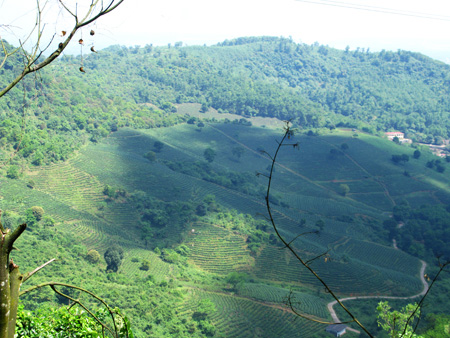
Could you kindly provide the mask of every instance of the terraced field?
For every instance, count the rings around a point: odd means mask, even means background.
[[[43,192],[60,201],[65,204],[69,205],[76,210],[87,212],[94,212],[97,203],[104,200],[102,192],[103,186],[97,179],[73,165],[71,160],[67,162],[60,163],[44,167],[37,171],[31,172],[28,176],[36,182],[35,189]]]
[[[247,283],[240,287],[239,289],[238,295],[248,298],[269,303],[281,304],[285,305],[290,292],[290,291],[283,288],[264,284]],[[304,314],[307,314],[318,318],[329,319],[329,313],[326,309],[326,304],[323,299],[303,292],[293,291],[290,297],[291,297],[292,303],[296,305],[296,310]]]
[[[207,271],[224,275],[234,271],[248,271],[254,263],[254,259],[251,257],[244,238],[240,235],[235,234],[229,231],[216,226],[197,224],[193,224],[192,227],[195,231],[193,234],[192,231],[185,241],[186,245],[192,249],[189,257],[195,265]]]
[[[187,310],[194,308],[199,299],[209,299],[216,305],[216,312],[211,315],[212,320],[221,334],[227,337],[265,337],[269,338],[276,337],[310,337],[319,332],[324,331],[325,326],[314,322],[299,318],[282,306],[273,305],[248,299],[220,293],[207,292],[198,290],[194,290],[190,301],[186,306]]]
[[[228,337],[311,337],[325,329],[320,325],[299,319],[281,307],[290,286],[294,287],[302,312],[327,319],[326,305],[317,283],[284,249],[264,243],[256,254],[249,251],[244,235],[199,220],[186,226],[184,243],[190,250],[187,266],[166,263],[156,254],[145,247],[139,228],[140,216],[134,206],[124,200],[106,201],[102,192],[106,183],[131,193],[141,190],[162,201],[179,200],[201,202],[208,193],[214,195],[218,205],[257,217],[266,213],[264,198],[247,194],[168,169],[161,161],[203,161],[203,151],[210,146],[218,153],[211,167],[239,172],[265,172],[270,162],[258,150],[265,149],[270,152],[276,145],[277,133],[263,128],[252,128],[229,124],[213,124],[200,129],[187,125],[149,130],[122,129],[98,144],[84,148],[75,157],[64,163],[39,168],[28,173],[26,179],[17,181],[0,178],[1,196],[13,196],[0,201],[0,208],[19,212],[38,204],[57,221],[56,231],[73,235],[78,243],[103,253],[112,243],[119,243],[125,250],[124,262],[119,271],[129,276],[145,277],[150,275],[159,280],[175,279],[189,269],[197,269],[220,282],[232,271],[246,272],[253,283],[242,284],[234,294],[226,293],[219,286],[192,289],[191,285],[185,286],[189,291],[185,307],[179,311],[190,312],[201,298],[209,298],[218,310],[212,315],[219,332]],[[290,239],[303,232],[317,230],[316,221],[324,220],[324,228],[320,236],[310,235],[296,239],[295,246],[304,257],[312,258],[330,249],[330,261],[320,259],[311,263],[339,295],[385,295],[406,296],[420,292],[422,286],[418,277],[420,261],[392,248],[370,242],[374,232],[363,220],[383,222],[394,204],[405,198],[412,205],[430,202],[437,203],[449,199],[444,178],[433,172],[427,177],[427,170],[413,163],[402,167],[390,163],[390,152],[400,152],[392,144],[366,135],[353,139],[349,133],[337,132],[331,136],[315,137],[300,137],[300,151],[283,151],[276,169],[272,192],[284,203],[273,206],[275,218],[283,234]],[[155,162],[150,162],[142,156],[153,149],[156,139],[165,144]],[[336,158],[330,158],[330,149],[339,149],[344,141],[350,148]],[[351,190],[345,197],[339,194],[339,184],[347,184]],[[240,159],[232,155],[233,147],[242,147],[245,151]],[[144,259],[151,263],[147,272],[139,269]],[[25,182],[29,179],[35,180],[35,189],[28,189]],[[255,184],[264,189],[266,182],[264,177]],[[403,175],[405,169],[411,172],[411,178]],[[300,219],[306,220],[306,225],[300,226]],[[373,167],[373,157],[380,158]],[[348,222],[341,216],[352,217]]]

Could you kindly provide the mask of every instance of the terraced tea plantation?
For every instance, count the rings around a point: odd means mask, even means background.
[[[178,313],[191,314],[201,299],[209,299],[217,308],[210,318],[216,327],[218,337],[312,337],[323,332],[324,326],[297,317],[284,306],[290,289],[300,312],[320,319],[331,320],[326,305],[331,300],[318,283],[286,250],[268,239],[272,231],[268,227],[258,247],[251,247],[251,233],[207,221],[199,210],[194,220],[180,228],[167,226],[164,230],[166,238],[158,242],[158,249],[143,237],[144,213],[126,197],[133,194],[144,194],[163,202],[182,201],[201,205],[209,195],[224,212],[234,210],[261,220],[266,213],[264,195],[267,180],[263,175],[253,183],[252,192],[241,191],[232,182],[241,174],[266,173],[270,162],[260,151],[273,152],[282,131],[230,124],[207,124],[201,128],[188,124],[167,128],[143,130],[120,129],[98,144],[87,146],[67,162],[36,168],[28,173],[20,180],[0,179],[1,192],[0,209],[22,213],[32,206],[41,206],[56,222],[55,230],[72,238],[86,250],[95,248],[101,255],[114,243],[124,248],[124,259],[117,276],[180,283],[179,292],[185,295]],[[420,261],[396,249],[382,233],[382,221],[388,219],[394,205],[405,199],[411,204],[448,202],[448,171],[444,175],[424,169],[425,158],[400,166],[389,161],[392,153],[413,151],[405,147],[400,150],[392,142],[364,134],[354,137],[352,132],[338,130],[331,134],[318,137],[299,136],[300,150],[283,149],[276,167],[272,192],[275,221],[289,241],[299,234],[321,230],[319,235],[310,234],[300,237],[293,243],[301,256],[311,259],[327,251],[328,255],[311,263],[329,284],[340,296],[365,295],[409,296],[419,293],[423,287],[419,278]],[[202,163],[205,173],[221,173],[222,182],[169,169],[167,163]],[[170,262],[159,250],[168,249],[179,250],[179,244],[184,244],[185,261]],[[123,192],[123,196],[111,200],[103,193],[106,185]],[[226,280],[234,272],[243,274],[243,280],[233,286]],[[204,150],[212,148],[216,157],[205,167]],[[345,196],[339,190],[342,183],[350,189]],[[144,155],[154,151],[155,161],[149,161]],[[26,187],[29,180],[34,180],[34,189]],[[349,146],[345,151],[340,151],[343,142]],[[163,144],[160,150],[154,147],[157,141]],[[158,228],[153,228],[153,232],[157,238]],[[140,320],[152,314],[147,311]],[[339,150],[336,156],[330,149]]]

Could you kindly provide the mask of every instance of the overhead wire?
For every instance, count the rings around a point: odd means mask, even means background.
[[[328,0],[295,0],[301,2],[322,5],[360,10],[372,12],[384,13],[398,15],[428,19],[446,21],[450,21],[450,17],[446,16],[416,12],[395,9],[391,8],[381,7],[359,4],[338,1]]]

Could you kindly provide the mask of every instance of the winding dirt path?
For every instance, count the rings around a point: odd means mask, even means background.
[[[361,296],[349,297],[338,299],[342,302],[350,300],[361,299],[399,299],[403,300],[412,299],[420,297],[423,297],[428,290],[429,286],[424,276],[427,265],[426,261],[421,260],[420,278],[423,286],[423,290],[419,293],[415,295],[406,297],[386,296]],[[341,322],[338,317],[333,307],[337,302],[336,300],[327,304],[327,307],[331,315],[333,322],[337,323]],[[351,328],[347,328],[348,330],[353,332],[360,333],[360,331]]]

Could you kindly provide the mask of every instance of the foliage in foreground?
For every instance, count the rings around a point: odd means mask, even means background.
[[[64,307],[54,308],[44,308],[34,313],[24,310],[23,305],[20,305],[18,313],[16,331],[17,338],[77,338],[81,337],[86,338],[97,338],[102,336],[102,330],[97,321],[87,313],[77,308]],[[127,337],[134,338],[133,334],[129,326],[128,320],[125,316],[124,319],[128,325],[128,333],[123,322],[119,322],[119,337]],[[94,314],[103,322],[106,320],[108,315],[106,311],[99,310]]]
[[[377,308],[378,314],[378,324],[387,332],[391,338],[401,337],[408,338],[422,338],[414,333],[415,329],[414,325],[416,321],[420,318],[420,308],[418,309],[416,304],[409,304],[407,305],[399,311],[392,311],[387,301],[379,303]]]

